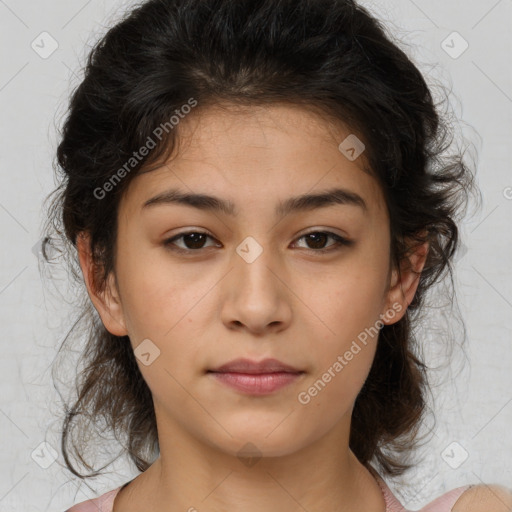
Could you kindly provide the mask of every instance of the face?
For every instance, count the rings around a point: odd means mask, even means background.
[[[226,453],[235,454],[249,442],[266,456],[283,456],[311,445],[329,433],[347,433],[353,404],[368,374],[375,354],[378,326],[400,320],[415,291],[414,280],[398,283],[396,272],[389,272],[389,220],[382,192],[374,178],[362,169],[364,154],[352,162],[337,147],[351,132],[298,107],[275,106],[246,108],[242,111],[212,108],[180,121],[180,148],[175,156],[159,169],[138,175],[130,184],[119,206],[116,260],[116,283],[110,279],[111,300],[89,292],[109,332],[128,336],[138,357],[136,361],[153,395],[160,435],[180,432]],[[280,388],[239,389],[226,384],[233,375],[208,372],[239,357],[257,361],[271,357],[302,372],[273,377],[286,383]],[[214,196],[234,208],[213,209],[214,202],[176,202],[169,191]],[[330,192],[336,189],[345,190],[334,199],[294,203],[296,208],[283,208],[292,197]],[[244,382],[262,382],[261,377],[248,377]],[[82,253],[82,269],[87,266]]]

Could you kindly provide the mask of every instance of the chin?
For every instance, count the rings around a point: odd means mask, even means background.
[[[232,456],[242,459],[248,458],[275,457],[281,457],[293,454],[301,449],[307,441],[299,436],[296,430],[292,431],[283,427],[283,424],[276,428],[279,422],[274,422],[271,428],[258,427],[256,423],[250,427],[240,428],[236,429],[234,425],[226,426],[226,429],[233,437],[223,436],[223,439],[209,440],[218,449]]]

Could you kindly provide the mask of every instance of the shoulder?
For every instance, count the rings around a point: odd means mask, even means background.
[[[512,512],[512,491],[500,485],[487,485],[483,484],[472,487],[463,493],[456,502],[452,509],[452,512]]]

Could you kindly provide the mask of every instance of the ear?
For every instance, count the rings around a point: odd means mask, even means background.
[[[123,311],[113,272],[110,273],[105,284],[104,289],[99,289],[96,275],[98,268],[93,260],[90,248],[90,237],[88,233],[82,232],[77,236],[77,247],[80,265],[89,296],[105,327],[112,334],[118,336],[123,336],[127,335],[127,331],[124,319]]]
[[[429,241],[422,244],[410,247],[408,255],[401,261],[400,272],[396,269],[392,269],[390,282],[385,303],[387,308],[382,312],[381,320],[384,324],[390,325],[400,320],[404,315],[416,292],[419,282],[421,273],[425,264],[429,247]]]

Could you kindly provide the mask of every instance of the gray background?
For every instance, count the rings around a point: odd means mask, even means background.
[[[456,261],[456,284],[459,306],[468,331],[463,352],[457,345],[451,366],[432,373],[439,386],[434,389],[436,425],[425,423],[425,430],[433,429],[431,441],[421,450],[418,466],[403,479],[387,480],[407,508],[417,509],[450,488],[469,483],[496,483],[512,487],[512,281],[510,220],[512,216],[512,179],[511,168],[512,82],[510,60],[512,49],[512,0],[466,2],[450,0],[395,0],[378,2],[361,2],[382,18],[429,79],[441,81],[452,89],[451,100],[456,115],[462,119],[461,131],[473,142],[479,153],[477,177],[484,199],[481,209],[462,224],[463,247]],[[0,0],[0,104],[2,113],[0,162],[1,176],[0,199],[0,300],[2,328],[1,388],[0,405],[1,452],[0,511],[63,511],[70,505],[108,491],[138,474],[123,458],[116,462],[107,475],[84,484],[64,469],[59,443],[60,401],[52,383],[50,367],[70,320],[68,308],[48,291],[41,276],[37,250],[42,227],[42,200],[54,187],[52,163],[57,142],[56,129],[61,123],[70,89],[79,82],[82,64],[91,45],[113,22],[127,3],[113,0],[69,1]],[[451,311],[442,307],[432,311],[418,335],[429,351],[429,364],[439,364],[443,355],[440,331],[452,332],[459,345],[464,334]],[[66,273],[54,270],[59,279],[52,286],[66,293]],[[460,56],[465,40],[469,46]],[[456,30],[463,39],[451,34]]]

